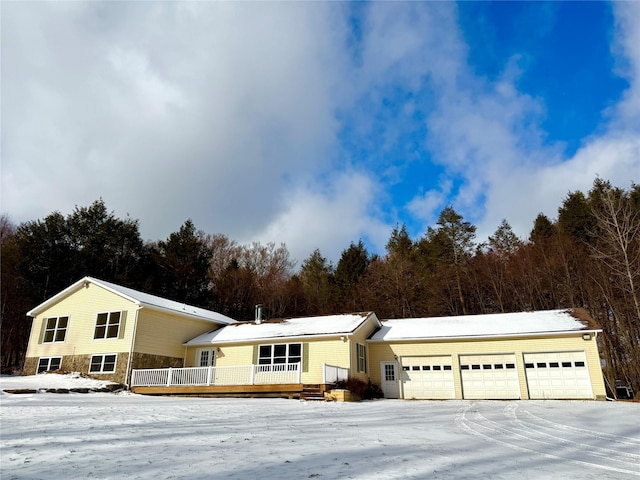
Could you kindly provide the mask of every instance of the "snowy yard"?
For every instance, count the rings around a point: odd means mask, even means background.
[[[219,479],[343,479],[438,478],[547,479],[619,479],[640,477],[640,404],[616,402],[547,401],[413,401],[385,400],[357,403],[331,403],[276,399],[226,399],[145,397],[126,393],[54,394],[0,394],[1,472],[2,480],[19,479],[137,478],[142,479],[194,478]],[[26,387],[18,378],[1,377],[1,389]]]

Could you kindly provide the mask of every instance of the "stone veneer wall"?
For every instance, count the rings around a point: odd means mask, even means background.
[[[91,358],[91,354],[83,355],[72,355],[62,356],[61,370],[69,372],[78,372],[90,375],[94,378],[101,380],[106,380],[124,384],[128,384],[128,379],[126,377],[126,371],[129,354],[125,352],[117,353],[116,371],[112,373],[89,373],[89,369]],[[170,367],[179,368],[183,367],[183,359],[179,358],[137,353],[133,353],[132,369],[162,368],[166,368]],[[22,375],[35,375],[37,370],[39,359],[38,357],[26,357]]]

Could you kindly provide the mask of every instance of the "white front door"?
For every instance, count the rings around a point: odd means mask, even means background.
[[[398,382],[397,367],[396,362],[381,362],[380,366],[381,368],[381,386],[385,398],[398,398]]]
[[[197,366],[203,367],[215,366],[215,360],[216,348],[206,348],[204,349],[199,349],[197,352],[197,358],[196,356]]]

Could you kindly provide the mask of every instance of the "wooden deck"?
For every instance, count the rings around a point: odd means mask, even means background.
[[[135,386],[131,388],[132,393],[147,395],[166,395],[189,396],[232,397],[272,397],[299,398],[304,388],[303,384],[270,384],[266,385],[236,385],[218,386],[212,385],[208,386],[204,385],[186,386]]]

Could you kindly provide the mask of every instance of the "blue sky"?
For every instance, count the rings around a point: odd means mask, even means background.
[[[144,239],[164,239],[188,218],[207,233],[222,233],[239,242],[284,242],[299,263],[317,248],[334,263],[350,242],[363,239],[371,252],[382,253],[393,226],[405,223],[414,239],[420,237],[448,204],[478,227],[478,240],[485,240],[505,217],[522,238],[526,238],[539,211],[553,218],[568,191],[588,190],[597,175],[625,188],[640,178],[640,2],[275,2],[271,3],[227,2],[2,2],[2,209],[15,223],[43,217],[56,209],[64,215],[101,197],[117,215],[138,218]]]

